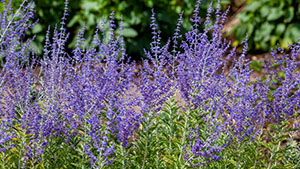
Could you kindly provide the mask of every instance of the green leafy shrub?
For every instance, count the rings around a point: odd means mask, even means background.
[[[75,34],[79,32],[81,28],[85,25],[85,45],[88,45],[92,40],[94,32],[98,22],[102,19],[102,15],[108,17],[111,12],[115,12],[115,17],[116,23],[120,23],[122,17],[123,17],[124,37],[127,53],[136,59],[138,59],[144,55],[144,47],[148,50],[151,48],[147,45],[152,41],[150,26],[151,9],[153,8],[157,14],[157,20],[161,23],[160,30],[163,32],[162,37],[162,42],[164,43],[173,35],[173,31],[169,30],[175,30],[178,17],[182,10],[184,10],[183,19],[183,33],[191,26],[189,19],[191,17],[196,0],[141,0],[143,1],[129,0],[125,1],[119,0],[77,0],[76,3],[69,3],[69,18],[70,22],[67,24],[67,28],[70,33],[68,41],[69,44],[67,50],[70,53],[76,42]],[[55,24],[60,22],[60,16],[62,16],[64,0],[47,0],[43,1],[35,1],[36,17],[40,20],[28,35],[29,36],[35,35],[36,39],[33,44],[41,55],[42,52],[42,48],[46,31],[49,25],[55,28]],[[200,15],[204,20],[206,15],[206,11],[211,1],[207,0],[203,0],[200,6]],[[230,0],[220,2],[225,6],[229,4]],[[20,3],[16,3],[16,9],[17,8]]]
[[[210,112],[200,108],[193,110],[183,110],[174,99],[170,98],[165,104],[164,109],[158,112],[146,115],[146,120],[141,124],[140,129],[131,140],[128,147],[117,146],[115,158],[112,168],[193,168],[190,162],[186,161],[187,153],[191,149],[185,149],[185,145],[193,143],[197,140],[191,142],[189,137],[195,134],[191,128],[198,126],[199,139],[204,141],[212,137],[211,135],[217,131],[211,127],[214,122],[225,122],[221,116],[217,119],[208,119]],[[202,168],[214,168],[218,169],[233,168],[300,168],[300,160],[299,144],[291,138],[298,130],[297,126],[291,124],[291,120],[297,116],[284,120],[281,124],[268,124],[266,128],[258,127],[255,138],[247,136],[241,141],[236,138],[230,139],[232,133],[228,132],[221,133],[215,143],[218,145],[226,145],[222,151],[216,154],[223,157],[216,161],[209,161],[209,158],[194,158],[189,159],[196,162],[205,164]]]
[[[297,42],[300,35],[300,25],[298,22],[300,18],[300,0],[250,0],[248,5],[245,8],[237,17],[241,20],[241,24],[238,24],[233,30],[235,37],[240,41],[244,39],[246,34],[250,37],[248,42],[251,50],[259,50],[264,52],[268,52],[272,48],[277,48],[274,46],[278,43],[285,49],[289,46],[287,45]]]

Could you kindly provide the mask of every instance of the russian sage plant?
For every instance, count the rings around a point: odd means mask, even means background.
[[[53,28],[49,27],[45,39],[42,59],[38,57],[31,43],[34,39],[25,40],[24,35],[29,28],[34,26],[33,17],[33,2],[24,1],[15,13],[11,6],[11,1],[2,0],[1,4],[4,9],[0,14],[1,26],[0,53],[1,60],[0,87],[0,159],[2,168],[158,168],[187,168],[191,167],[210,168],[265,168],[280,167],[295,168],[299,167],[299,145],[294,138],[299,130],[299,105],[300,101],[299,76],[299,43],[290,46],[290,54],[285,54],[281,48],[273,50],[271,59],[265,61],[262,70],[264,76],[253,81],[249,78],[252,72],[250,68],[251,61],[247,59],[247,36],[245,35],[242,52],[238,55],[235,48],[231,49],[231,43],[222,37],[222,31],[229,9],[222,13],[219,0],[215,9],[211,4],[204,19],[199,16],[199,5],[201,1],[197,1],[191,20],[192,26],[188,33],[180,35],[183,13],[180,14],[174,35],[166,44],[160,44],[161,36],[155,16],[155,8],[152,12],[151,26],[153,38],[150,51],[145,51],[146,57],[139,66],[126,55],[122,23],[116,24],[113,11],[108,20],[100,19],[97,25],[92,42],[89,46],[85,46],[85,27],[77,34],[75,48],[70,54],[65,51],[69,34],[65,27],[68,16],[68,0],[65,1],[65,10],[60,23]],[[199,30],[201,24],[206,28]]]

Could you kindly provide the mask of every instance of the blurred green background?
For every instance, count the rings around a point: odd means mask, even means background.
[[[182,33],[184,33],[190,26],[189,19],[192,15],[196,1],[197,0],[69,0],[69,14],[67,22],[67,29],[70,34],[69,38],[67,51],[70,52],[75,45],[76,39],[75,34],[81,29],[84,22],[86,26],[85,38],[87,39],[86,44],[89,44],[96,27],[97,22],[104,16],[107,18],[111,12],[115,12],[115,23],[119,25],[122,15],[123,17],[123,22],[125,42],[128,55],[137,60],[144,56],[144,48],[149,50],[152,38],[150,26],[151,9],[154,9],[159,27],[162,33],[162,44],[164,44],[173,34],[176,27],[177,20],[182,10],[184,10],[183,18],[184,18]],[[39,23],[35,26],[31,32],[28,32],[28,37],[34,34],[36,35],[36,39],[34,45],[38,50],[41,55],[44,42],[44,37],[49,24],[52,30],[54,29],[56,23],[59,23],[62,16],[63,16],[64,0],[35,0],[36,19],[39,19]],[[202,0],[200,14],[205,19],[207,8],[211,2],[211,0]],[[13,0],[14,7],[16,10],[23,0]],[[230,4],[230,0],[221,1],[224,6]]]
[[[269,52],[271,48],[276,48],[278,43],[282,48],[286,49],[288,45],[297,42],[300,36],[300,0],[247,0],[246,4],[241,12],[237,16],[241,23],[235,26],[231,33],[233,33],[236,39],[236,43],[245,38],[245,34],[248,34],[249,38],[249,45],[251,53],[260,53]]]
[[[190,28],[189,18],[193,15],[192,14],[196,0],[69,0],[69,14],[67,22],[67,29],[70,34],[67,51],[70,52],[74,46],[76,40],[75,36],[85,22],[86,27],[85,38],[87,39],[86,44],[90,42],[98,21],[104,16],[108,17],[111,12],[115,12],[115,24],[119,24],[122,15],[123,19],[124,34],[127,52],[131,56],[136,60],[145,57],[143,49],[149,50],[152,36],[150,26],[151,9],[154,9],[159,27],[162,32],[162,45],[173,35],[180,12],[184,9],[182,34]],[[245,39],[247,33],[249,37],[249,53],[260,53],[269,52],[271,48],[275,48],[278,42],[283,48],[287,48],[288,44],[296,42],[300,36],[300,0],[221,0],[223,11],[230,5],[231,9],[228,22],[237,17],[239,20],[238,24],[233,25],[230,32],[226,33],[232,37],[230,39],[234,41],[233,46],[236,46],[240,41]],[[35,0],[36,17],[40,22],[28,33],[28,37],[35,33],[36,37],[34,44],[41,55],[44,42],[44,37],[49,24],[53,31],[55,24],[59,22],[63,14],[64,0]],[[216,0],[207,0],[203,0],[200,7],[200,17],[205,18],[207,8],[212,1],[216,4]],[[23,0],[13,0],[14,7],[16,10]]]

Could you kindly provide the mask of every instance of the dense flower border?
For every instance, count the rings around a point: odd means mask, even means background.
[[[252,82],[249,75],[253,72],[249,68],[250,61],[246,59],[247,41],[243,42],[244,46],[242,54],[236,57],[235,49],[230,51],[230,43],[223,39],[221,34],[228,10],[222,14],[219,4],[217,9],[209,8],[205,21],[198,15],[200,1],[197,2],[191,21],[193,25],[188,33],[184,35],[179,34],[182,21],[181,14],[174,35],[165,45],[160,45],[160,32],[153,12],[151,25],[153,38],[150,51],[144,51],[147,57],[141,66],[129,60],[125,50],[122,33],[115,35],[114,13],[111,14],[108,21],[101,20],[98,25],[92,42],[89,47],[84,47],[84,28],[78,33],[76,47],[70,57],[64,50],[68,36],[65,26],[68,4],[67,0],[61,24],[54,28],[54,35],[50,38],[50,27],[46,36],[43,59],[39,60],[30,44],[32,40],[22,41],[24,35],[28,28],[34,26],[30,21],[33,16],[32,4],[25,1],[14,15],[9,2],[2,0],[6,10],[2,11],[0,16],[1,26],[0,55],[2,59],[2,66],[0,80],[0,147],[2,166],[21,167],[54,167],[61,166],[65,163],[62,151],[69,155],[73,165],[79,167],[89,166],[102,169],[105,165],[121,163],[125,167],[124,152],[137,143],[136,138],[147,138],[144,146],[147,151],[136,158],[142,157],[142,168],[153,163],[146,162],[150,137],[153,133],[164,132],[163,128],[151,129],[157,124],[161,124],[161,119],[172,123],[176,118],[179,124],[184,126],[176,132],[183,134],[176,136],[180,143],[179,160],[185,160],[184,166],[205,166],[222,158],[221,153],[236,143],[240,144],[249,138],[254,141],[261,132],[266,122],[279,124],[286,119],[298,119],[300,99],[298,61],[300,43],[290,46],[291,54],[285,55],[281,48],[272,52],[272,59],[264,63],[265,76]],[[168,105],[169,99],[176,95],[180,95],[184,105]],[[198,28],[200,24],[205,24],[205,29],[200,32]],[[216,20],[211,19],[212,12],[216,15]],[[174,107],[180,109],[182,113],[175,112]],[[7,162],[6,159],[13,159],[14,163]],[[172,111],[164,108],[169,106]],[[122,32],[122,22],[119,30]],[[160,135],[154,137],[163,139]],[[173,140],[168,140],[170,146]],[[105,31],[107,25],[109,30]]]

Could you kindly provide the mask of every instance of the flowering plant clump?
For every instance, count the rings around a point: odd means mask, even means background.
[[[68,1],[65,2],[65,11],[60,23],[54,29],[49,27],[46,36],[42,59],[38,58],[35,49],[30,45],[34,38],[24,41],[25,32],[37,22],[32,22],[34,12],[32,3],[25,0],[14,14],[10,1],[1,0],[4,9],[0,14],[1,25],[0,54],[2,60],[0,82],[0,163],[3,168],[151,168],[187,168],[191,167],[220,168],[248,168],[252,167],[265,168],[277,167],[296,168],[300,166],[300,150],[296,138],[299,128],[300,87],[299,60],[300,43],[290,46],[290,54],[285,55],[283,49],[273,50],[271,59],[265,62],[263,67],[264,77],[252,81],[250,77],[252,71],[249,67],[251,62],[246,59],[247,39],[243,43],[244,47],[240,55],[236,55],[236,49],[230,50],[230,43],[223,39],[221,34],[228,10],[222,13],[219,0],[216,9],[209,7],[204,23],[199,15],[199,5],[202,1],[197,2],[191,22],[192,26],[190,31],[184,35],[179,34],[182,23],[182,12],[179,18],[174,35],[164,46],[160,42],[161,38],[153,9],[151,20],[153,40],[150,51],[144,51],[147,57],[140,66],[128,58],[125,49],[121,23],[119,27],[119,34],[115,34],[117,26],[114,20],[114,12],[110,15],[108,20],[102,19],[98,24],[91,44],[85,48],[84,28],[78,33],[76,47],[70,55],[64,51],[69,34],[65,27],[68,14]],[[199,31],[200,24],[204,24],[206,29]],[[213,20],[212,13],[217,14]]]

